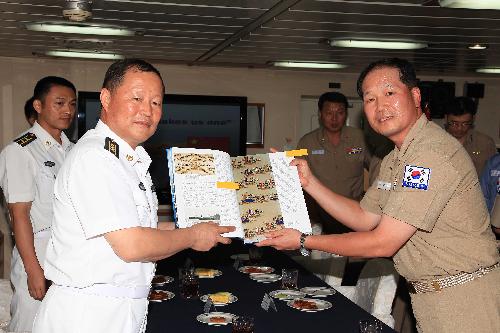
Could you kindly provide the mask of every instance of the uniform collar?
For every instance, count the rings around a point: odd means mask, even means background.
[[[425,114],[422,114],[412,127],[406,136],[400,149],[399,150],[398,155],[400,156],[404,155],[406,151],[409,147],[413,141],[421,132],[421,131],[429,122]],[[396,146],[395,149],[399,149]]]
[[[58,147],[62,146],[63,150],[67,150],[71,144],[71,143],[63,131],[61,131],[61,140],[62,144],[59,144],[36,120],[33,125],[28,132],[33,132],[36,136],[41,142],[47,151],[52,147]]]
[[[471,145],[473,142],[473,135],[474,129],[471,128],[467,133],[464,142],[464,144],[462,145],[466,146]]]
[[[318,132],[318,139],[324,146],[325,144],[332,145],[329,141],[326,131],[323,126],[321,126],[319,131]],[[347,127],[344,125],[341,130],[340,141],[340,142],[344,142],[350,137],[345,129]]]
[[[150,157],[142,146],[138,146],[135,150],[124,140],[115,133],[103,122],[99,120],[95,128],[96,131],[113,140],[119,145],[119,159],[129,162],[133,166],[137,166],[145,171],[148,169],[151,162],[151,158]]]

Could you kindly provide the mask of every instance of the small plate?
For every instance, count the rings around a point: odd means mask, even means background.
[[[290,300],[287,302],[287,306],[301,311],[310,312],[315,312],[324,310],[328,309],[332,307],[332,304],[328,301],[310,298],[301,298],[299,299]]]
[[[292,290],[277,290],[270,292],[269,295],[274,298],[285,301],[296,299],[305,297],[306,294],[300,291]]]
[[[214,277],[222,275],[222,272],[219,270],[215,269],[197,268],[196,268],[194,272],[199,278],[214,278]]]
[[[316,297],[324,297],[335,294],[336,292],[333,288],[323,287],[305,287],[300,289],[300,291],[311,296]]]
[[[175,294],[169,291],[161,290],[152,290],[149,295],[148,297],[150,302],[162,302],[171,299],[175,296]]]
[[[211,313],[201,314],[196,317],[196,318],[199,322],[204,323],[210,325],[218,326],[230,324],[235,316],[234,315],[230,313],[216,312],[209,312]]]
[[[249,254],[241,253],[243,254],[234,254],[229,257],[233,260],[239,259],[241,261],[248,261],[249,259]]]
[[[254,273],[266,273],[266,274],[274,272],[274,268],[265,266],[243,266],[238,269],[238,270],[243,273],[251,274]]]
[[[151,282],[152,286],[162,286],[173,281],[174,280],[173,278],[169,276],[159,275],[155,275]]]
[[[228,304],[236,302],[238,299],[237,297],[232,294],[230,294],[229,297],[229,301],[226,303],[213,302],[214,305],[217,306],[224,306]],[[206,302],[207,301],[210,294],[207,294],[202,296],[201,295],[200,299],[202,302]]]
[[[281,276],[276,274],[253,273],[252,273],[249,275],[252,280],[263,283],[268,283],[275,282],[281,279]]]

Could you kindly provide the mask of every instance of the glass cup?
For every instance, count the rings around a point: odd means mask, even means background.
[[[381,333],[382,331],[382,324],[379,320],[375,319],[369,319],[365,320],[360,320],[359,323],[359,332],[362,333]]]
[[[282,269],[282,289],[297,289],[298,281],[298,270],[296,269]]]
[[[180,292],[180,296],[185,299],[191,299],[199,297],[199,281],[198,277],[195,273],[193,268],[184,268],[179,270],[179,280],[180,284],[179,286]]]
[[[254,320],[252,317],[246,316],[237,316],[239,317],[234,317],[232,321],[232,333],[253,333],[254,331]]]
[[[258,264],[261,262],[263,253],[263,249],[259,247],[254,246],[250,246],[249,249],[249,259],[252,264]]]

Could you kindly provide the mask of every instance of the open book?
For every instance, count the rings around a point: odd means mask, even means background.
[[[311,233],[311,226],[296,167],[288,165],[292,159],[283,152],[235,157],[230,157],[227,153],[215,150],[173,147],[167,150],[169,172],[173,203],[174,218],[179,228],[188,227],[200,222],[213,221],[224,226],[235,226],[236,230],[224,236],[244,238],[245,244],[264,240],[264,233],[286,227],[293,228],[305,233]]]

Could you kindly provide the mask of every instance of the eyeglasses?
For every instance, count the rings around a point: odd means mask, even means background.
[[[472,126],[473,126],[473,122],[464,122],[450,121],[446,124],[448,124],[448,126],[456,128],[462,127],[469,128]]]

